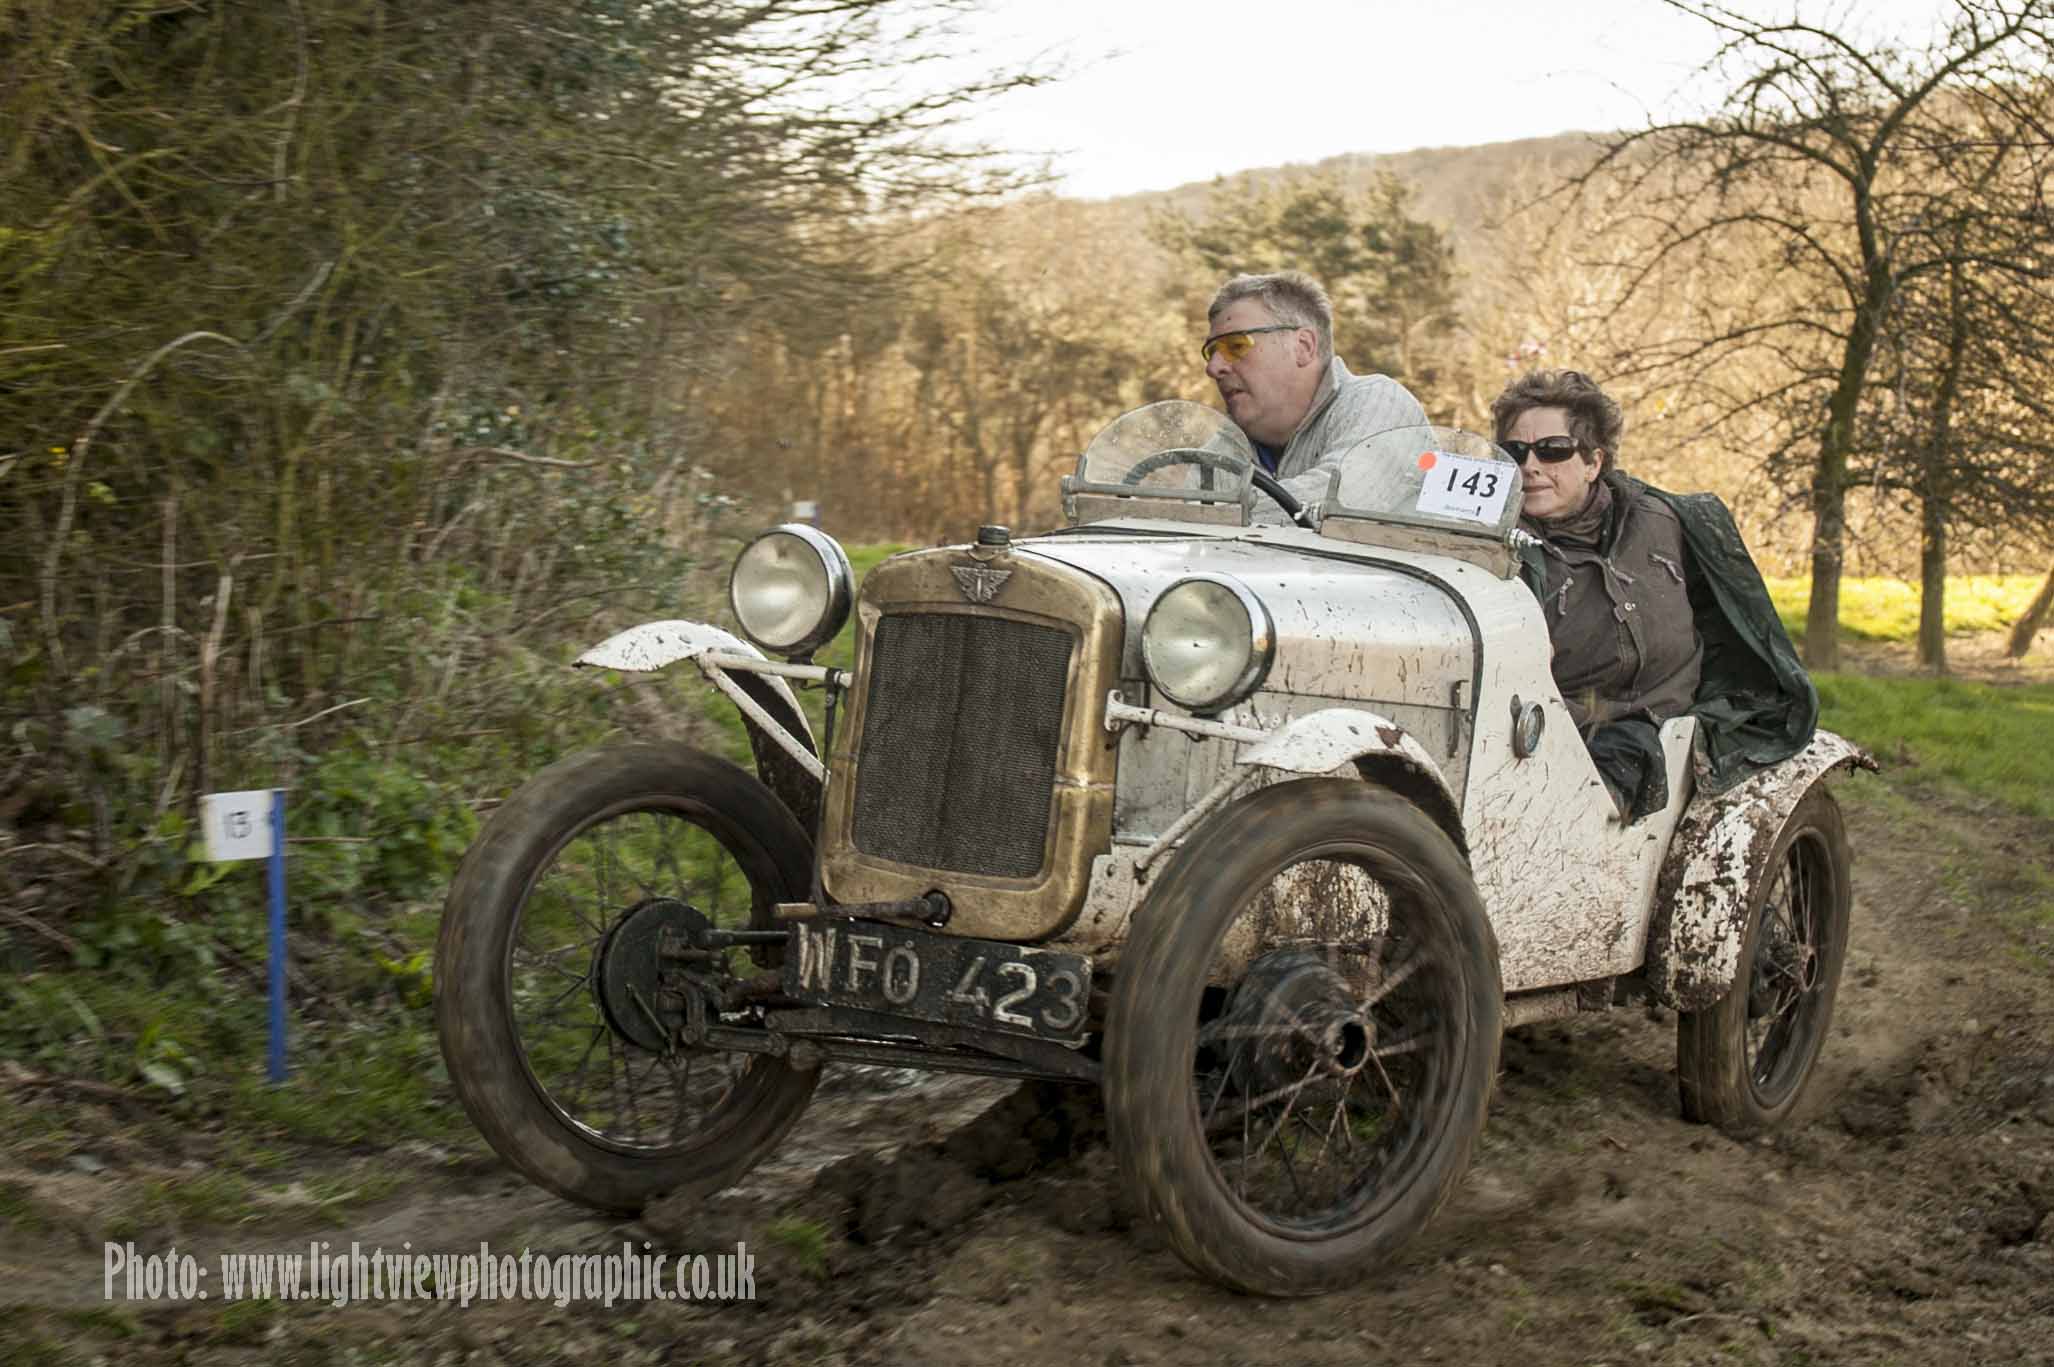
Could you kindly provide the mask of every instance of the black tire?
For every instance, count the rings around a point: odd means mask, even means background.
[[[1396,1254],[1427,1224],[1463,1175],[1487,1111],[1501,1039],[1502,994],[1496,943],[1464,856],[1426,814],[1397,795],[1359,782],[1320,778],[1277,784],[1219,812],[1190,836],[1148,899],[1117,972],[1108,1021],[1104,1083],[1112,1146],[1130,1188],[1192,1268],[1237,1290],[1276,1296],[1314,1295],[1349,1285]]]
[[[1839,806],[1823,784],[1815,785],[1799,802],[1782,829],[1751,898],[1735,984],[1719,1002],[1704,1010],[1678,1014],[1678,1077],[1682,1113],[1687,1120],[1712,1124],[1740,1138],[1760,1133],[1782,1122],[1796,1108],[1812,1075],[1829,1027],[1847,948],[1851,900],[1849,847]]]
[[[464,857],[446,903],[437,946],[435,1015],[448,1072],[470,1117],[501,1157],[539,1184],[578,1203],[613,1212],[635,1211],[660,1191],[708,1194],[730,1185],[776,1145],[804,1111],[819,1075],[765,1055],[690,1049],[654,1052],[614,1026],[594,984],[607,937],[635,907],[675,898],[716,924],[768,926],[774,902],[805,899],[810,881],[811,841],[779,800],[753,776],[727,762],[675,743],[611,747],[569,758],[535,775],[495,812]],[[709,970],[730,979],[749,962],[732,949]],[[748,1025],[748,1012],[713,1017],[724,1025]],[[606,1078],[590,1076],[603,1041]],[[574,1073],[561,1069],[582,1048]]]

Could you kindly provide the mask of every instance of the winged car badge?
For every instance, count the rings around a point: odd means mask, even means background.
[[[980,565],[951,566],[952,572],[965,596],[970,602],[980,604],[992,601],[1006,581],[1011,577],[1012,570],[996,569]]]

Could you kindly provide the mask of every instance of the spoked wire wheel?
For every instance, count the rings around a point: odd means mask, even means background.
[[[1832,919],[1824,904],[1833,876],[1823,836],[1816,829],[1804,829],[1787,850],[1766,893],[1761,914],[1762,923],[1746,977],[1748,997],[1744,1039],[1748,1079],[1756,1103],[1770,1109],[1788,1098],[1805,1074],[1820,1045],[1825,1022],[1819,1009],[1825,989],[1824,967],[1834,956]]]
[[[752,883],[736,855],[687,805],[647,795],[628,805],[594,815],[545,862],[519,914],[506,958],[513,1030],[531,1079],[553,1110],[598,1142],[625,1152],[673,1149],[716,1111],[746,1067],[748,1056],[684,1047],[675,1040],[690,993],[714,1003],[748,965],[745,953],[732,949],[717,951],[687,972],[660,959],[665,929],[675,943],[696,924],[745,929],[752,923]]]
[[[1678,1015],[1679,1084],[1685,1117],[1717,1124],[1739,1134],[1755,1133],[1782,1121],[1795,1106],[1811,1076],[1828,1032],[1847,947],[1850,905],[1849,850],[1838,806],[1822,785],[1806,794],[1785,824],[1761,876],[1747,924],[1734,986],[1720,1002],[1706,1010]]]
[[[751,774],[678,744],[619,747],[573,758],[538,775],[498,811],[467,855],[448,899],[438,953],[437,1018],[452,1079],[474,1121],[502,1156],[542,1184],[578,1201],[610,1209],[634,1209],[659,1190],[715,1190],[734,1181],[778,1140],[803,1111],[817,1077],[766,1055],[690,1045],[690,1025],[759,1026],[749,980],[763,972],[743,949],[694,950],[695,929],[767,927],[776,901],[803,899],[810,873],[810,842],[782,804]]]
[[[1229,809],[1193,836],[1150,898],[1136,941],[1119,966],[1108,1035],[1106,1093],[1117,1156],[1180,1254],[1201,1271],[1238,1288],[1276,1295],[1312,1294],[1346,1284],[1396,1253],[1431,1217],[1466,1168],[1496,1070],[1501,1000],[1494,941],[1461,854],[1427,816],[1399,797],[1356,782],[1310,780],[1272,787]]]

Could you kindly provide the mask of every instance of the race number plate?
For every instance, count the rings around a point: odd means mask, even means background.
[[[1091,966],[1084,956],[950,936],[869,921],[825,918],[794,923],[783,963],[783,986],[789,995],[816,1004],[850,1006],[934,1022],[1002,1031],[1068,1043],[1080,1041],[1085,1031]]]
[[[1428,451],[1417,459],[1423,473],[1417,511],[1488,524],[1498,521],[1511,486],[1509,473],[1514,467],[1502,461],[1489,461],[1443,452]]]

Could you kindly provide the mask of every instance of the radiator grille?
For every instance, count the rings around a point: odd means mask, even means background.
[[[910,613],[878,620],[859,751],[853,834],[856,848],[877,858],[949,871],[1003,877],[1029,877],[1041,871],[1051,806],[1072,637],[1060,629],[1003,619],[957,614]]]

